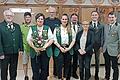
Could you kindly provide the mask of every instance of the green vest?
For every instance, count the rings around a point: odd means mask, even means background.
[[[61,46],[61,31],[60,27],[56,27],[56,33],[57,41]],[[58,47],[55,47],[54,52],[54,56],[58,57],[57,56],[59,55],[60,51]],[[69,46],[72,41],[72,31],[68,33],[69,41]],[[73,49],[72,47],[69,51],[72,56],[73,54]]]
[[[44,40],[48,39],[48,31],[49,27],[44,25],[43,29],[42,34],[42,39]],[[51,57],[52,55],[52,47],[50,45],[48,48],[47,46],[46,52],[48,57]],[[33,48],[30,48],[30,54],[31,58],[34,58],[37,54]],[[38,34],[37,26],[35,25],[33,26],[31,26],[32,32],[32,34]],[[47,32],[47,36],[43,31],[46,30]]]

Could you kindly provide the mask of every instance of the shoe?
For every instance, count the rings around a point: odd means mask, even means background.
[[[80,79],[79,78],[77,74],[73,74],[72,77],[76,79]]]
[[[70,80],[70,77],[67,77],[66,80]]]
[[[24,80],[29,80],[29,77],[27,76],[25,76]]]

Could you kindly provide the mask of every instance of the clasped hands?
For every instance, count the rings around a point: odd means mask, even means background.
[[[35,52],[44,51],[46,50],[46,47],[42,47],[40,48],[34,47]]]
[[[87,52],[83,49],[80,49],[78,50],[81,55],[83,55]]]
[[[69,48],[68,48],[64,47],[66,48],[60,47],[59,48],[62,53],[65,53],[71,49]]]

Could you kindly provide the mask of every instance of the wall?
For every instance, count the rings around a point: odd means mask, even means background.
[[[46,5],[47,4],[58,4],[54,1],[67,1],[62,5],[93,5],[91,1],[95,1],[95,0],[81,0],[82,1],[83,1],[85,2],[81,4],[79,3],[73,2],[76,1],[80,1],[80,0],[36,0],[36,1],[40,2],[45,1],[47,1]],[[7,4],[12,3],[12,4],[16,4],[16,1],[18,1],[22,2],[27,1],[26,4],[32,4],[30,3],[34,4],[38,4],[35,2],[35,0],[13,0],[9,0],[5,3]],[[100,2],[98,1],[103,1],[103,5],[111,5],[109,1],[110,0],[96,0],[97,1]]]

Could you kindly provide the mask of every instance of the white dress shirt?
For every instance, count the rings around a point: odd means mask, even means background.
[[[80,39],[80,45],[81,49],[83,49],[84,50],[86,45],[87,37],[87,32],[84,32],[84,30]]]
[[[74,29],[73,27],[75,26],[75,32],[79,31],[78,30],[78,24],[75,24],[71,23],[72,28]]]
[[[69,45],[69,39],[67,30],[67,26],[66,28],[61,25],[60,27],[61,31],[61,44],[65,44]],[[76,35],[75,32],[71,27],[72,31],[72,41],[76,41],[75,40]],[[56,30],[56,29],[55,27],[54,34],[54,39],[55,43],[57,43]]]

